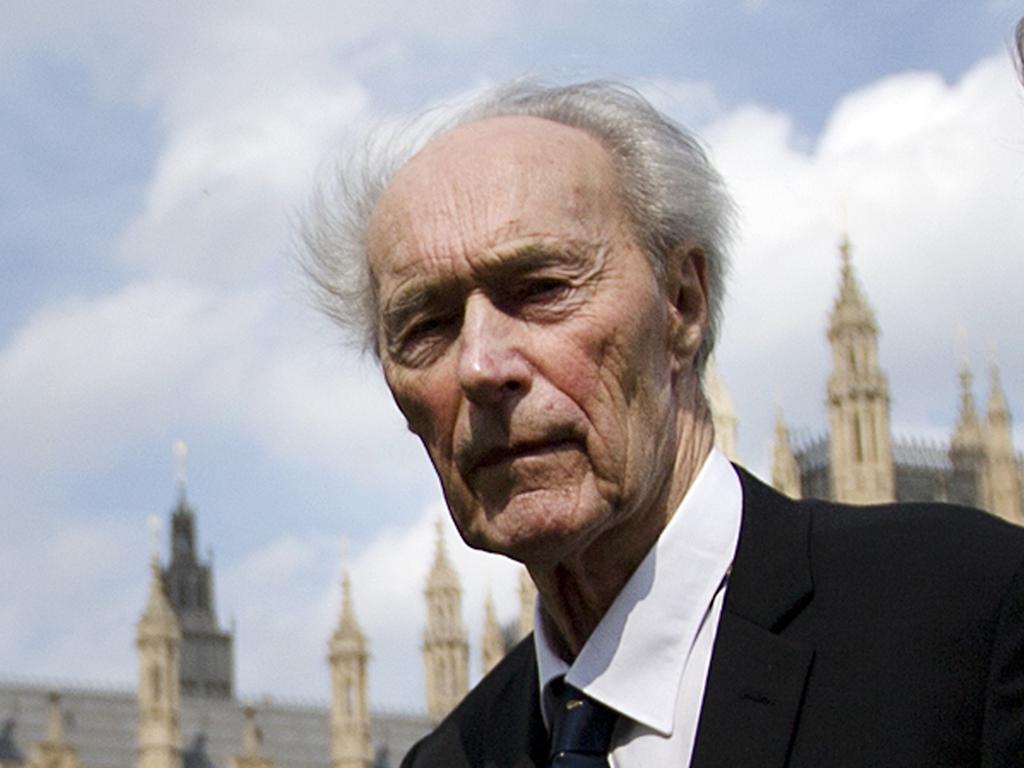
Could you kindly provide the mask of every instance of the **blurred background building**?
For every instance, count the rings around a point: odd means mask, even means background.
[[[348,574],[343,575],[339,618],[325,650],[332,697],[328,706],[288,704],[268,698],[249,702],[239,698],[234,685],[234,629],[221,626],[216,609],[212,559],[198,556],[196,513],[187,500],[183,471],[179,472],[178,499],[170,514],[169,558],[165,566],[154,550],[147,601],[136,627],[138,683],[136,691],[0,683],[0,768],[384,768],[396,765],[415,741],[443,718],[469,690],[470,650],[463,617],[461,581],[447,553],[439,524],[433,561],[423,588],[428,613],[421,646],[425,688],[424,709],[414,713],[377,711],[371,706],[366,689],[371,643],[359,626]],[[792,497],[816,497],[856,503],[899,501],[945,501],[975,506],[1022,525],[1022,461],[1013,444],[1010,410],[993,362],[984,412],[978,415],[969,368],[962,365],[958,420],[947,444],[891,435],[887,377],[878,364],[878,324],[854,273],[849,239],[841,242],[840,284],[828,321],[827,336],[832,352],[832,372],[826,385],[827,431],[794,439],[778,414],[772,465],[772,483]],[[512,646],[532,630],[535,589],[524,569],[520,574],[518,616],[512,625],[500,626],[490,596],[484,606],[479,672],[490,670]],[[712,362],[705,380],[720,449],[735,462],[739,419],[732,399]]]

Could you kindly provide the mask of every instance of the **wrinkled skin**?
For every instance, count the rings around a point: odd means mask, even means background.
[[[635,236],[616,193],[616,173],[603,146],[583,131],[533,117],[501,117],[470,123],[439,137],[405,165],[382,196],[370,224],[369,261],[380,310],[379,352],[387,382],[412,431],[421,439],[435,468],[456,525],[469,545],[505,554],[526,564],[540,591],[545,612],[561,637],[567,657],[574,655],[670,518],[709,450],[713,435],[692,363],[707,323],[706,263],[698,246],[678,248],[660,282]]]

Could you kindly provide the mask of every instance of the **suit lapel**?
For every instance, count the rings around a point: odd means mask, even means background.
[[[715,643],[692,761],[691,768],[781,768],[785,766],[813,656],[813,649],[787,640],[778,634],[810,599],[813,591],[808,553],[810,511],[768,488],[738,467],[743,489],[743,514],[740,537]]]
[[[482,764],[487,768],[542,768],[546,765],[548,737],[540,709],[538,673],[532,634],[528,635],[510,655],[513,665],[505,675],[500,689],[492,696],[488,697],[490,704],[485,715],[486,724],[470,723],[468,730],[471,734],[485,736],[468,750],[473,766]]]

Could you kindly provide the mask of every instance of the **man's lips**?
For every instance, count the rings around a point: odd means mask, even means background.
[[[555,438],[551,439],[518,442],[510,445],[494,446],[470,457],[469,461],[463,462],[466,476],[471,476],[477,472],[509,463],[519,458],[538,457],[570,449],[576,449],[580,447],[578,441],[566,438]]]

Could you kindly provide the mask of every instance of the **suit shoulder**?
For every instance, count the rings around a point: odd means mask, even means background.
[[[450,768],[480,764],[484,755],[527,751],[535,735],[539,721],[539,699],[535,655],[532,635],[521,641],[480,681],[439,725],[416,744],[403,762],[403,768],[425,768],[432,766]]]
[[[830,572],[840,579],[850,574],[858,574],[860,584],[878,593],[888,593],[893,601],[912,595],[944,605],[951,614],[957,606],[966,614],[996,612],[1024,566],[1024,530],[978,509],[938,503],[902,503],[863,507],[808,501],[811,512],[811,557],[823,585]]]
[[[977,509],[941,503],[897,503],[869,506],[849,505],[814,499],[792,500],[740,469],[744,495],[745,526],[758,533],[746,545],[751,552],[769,542],[773,548],[787,549],[791,540],[806,541],[806,553],[814,572],[815,589],[826,586],[830,578],[888,593],[913,594],[917,588],[936,595],[959,593],[998,601],[1018,570],[1024,569],[1024,529]],[[758,556],[769,559],[776,556],[763,552]]]
[[[819,541],[840,540],[847,546],[862,544],[898,550],[905,548],[954,559],[980,560],[991,566],[1002,561],[1015,568],[1024,557],[1024,528],[1011,524],[989,513],[973,508],[943,503],[900,503],[866,506],[846,505],[814,500],[801,502],[811,510],[813,537]]]

